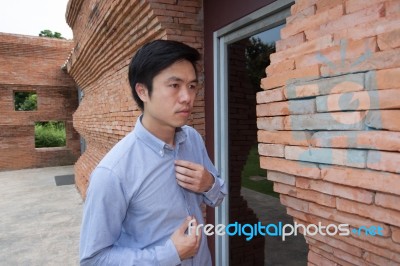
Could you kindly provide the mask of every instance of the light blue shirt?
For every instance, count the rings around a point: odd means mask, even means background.
[[[113,147],[92,173],[85,203],[82,223],[80,245],[80,253],[81,265],[184,265],[190,265],[199,266],[212,265],[210,254],[204,232],[198,252],[193,258],[181,261],[175,247],[170,239],[171,235],[183,222],[188,215],[195,216],[198,222],[204,224],[201,206],[203,202],[212,207],[219,205],[227,193],[225,185],[208,157],[203,140],[197,131],[186,125],[176,131],[174,148],[159,139],[146,130],[138,118],[134,130]],[[202,193],[194,193],[177,185],[174,160],[186,160],[203,165],[215,178],[214,184],[208,192]]]

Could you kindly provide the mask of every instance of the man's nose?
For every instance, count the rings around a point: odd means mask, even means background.
[[[185,87],[181,89],[180,93],[179,97],[180,95],[180,101],[183,102],[190,102],[192,97],[192,94],[189,88],[188,88]]]

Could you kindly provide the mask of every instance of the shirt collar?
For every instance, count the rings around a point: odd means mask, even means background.
[[[162,157],[163,157],[165,153],[165,149],[169,149],[171,151],[172,147],[160,139],[155,136],[151,133],[143,126],[141,121],[143,116],[142,114],[137,120],[134,129],[134,134],[140,139],[154,151]],[[175,146],[176,146],[185,141],[187,136],[183,129],[180,127],[176,129],[175,138]]]

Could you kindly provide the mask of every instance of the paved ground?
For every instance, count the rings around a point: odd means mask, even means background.
[[[74,185],[57,186],[55,182],[55,176],[74,174],[72,165],[71,166],[57,167],[0,172],[0,193],[1,197],[0,206],[0,265],[78,265],[78,252],[79,234],[81,219],[82,200]]]
[[[299,234],[300,235],[287,237],[285,241],[282,241],[280,237],[265,236],[265,249],[264,254],[265,258],[264,263],[265,266],[300,266],[307,265],[307,260],[308,248],[303,235]],[[241,189],[241,193],[248,203],[249,207],[252,208],[263,225],[270,224],[278,224],[278,222],[282,222],[284,224],[293,224],[293,219],[286,214],[286,208],[282,205],[280,203],[279,199],[274,197],[270,196],[242,187]]]

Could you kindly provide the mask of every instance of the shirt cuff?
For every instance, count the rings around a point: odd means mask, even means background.
[[[217,201],[220,190],[221,183],[220,185],[219,180],[219,178],[216,178],[214,175],[210,174],[212,175],[214,179],[214,183],[211,188],[207,192],[203,192],[203,194],[208,200],[214,204]]]
[[[181,261],[177,251],[171,239],[168,239],[164,246],[160,247],[156,247],[156,255],[160,266],[166,266],[177,265],[181,264]]]

